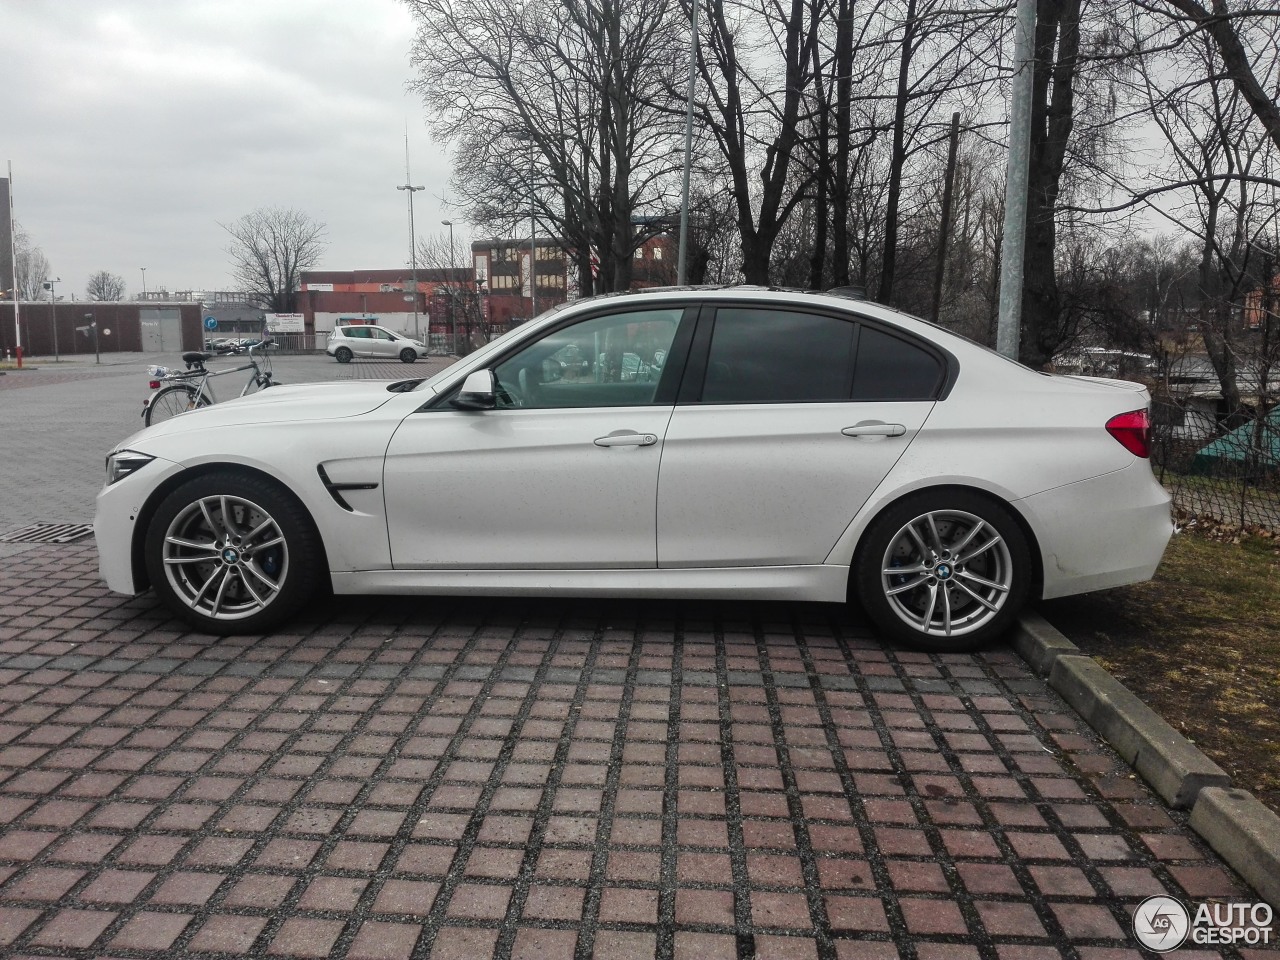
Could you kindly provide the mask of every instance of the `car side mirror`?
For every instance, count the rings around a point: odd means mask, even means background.
[[[466,377],[457,396],[449,401],[450,405],[459,410],[487,410],[496,408],[496,381],[492,370],[476,370]]]

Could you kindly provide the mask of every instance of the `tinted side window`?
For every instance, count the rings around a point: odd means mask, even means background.
[[[867,326],[862,326],[858,343],[852,394],[853,400],[925,400],[934,398],[943,376],[943,365],[934,355],[915,345]]]
[[[760,403],[842,401],[850,396],[851,356],[855,326],[852,322],[813,314],[749,308],[730,308],[718,310],[710,348],[702,397],[703,403]]]

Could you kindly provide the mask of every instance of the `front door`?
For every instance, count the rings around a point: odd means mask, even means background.
[[[596,316],[550,332],[493,367],[500,388],[498,409],[465,412],[442,404],[407,417],[392,437],[385,463],[384,482],[393,565],[397,568],[530,569],[653,568],[657,561],[655,519],[659,461],[674,401],[665,362],[684,311],[667,309]]]

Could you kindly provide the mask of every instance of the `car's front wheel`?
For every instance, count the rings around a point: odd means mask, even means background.
[[[409,348],[405,348],[400,351],[399,358],[403,363],[411,363],[415,362],[418,356],[416,350]]]
[[[257,633],[275,625],[297,612],[314,592],[322,573],[323,550],[315,527],[303,506],[286,490],[268,479],[234,471],[219,471],[187,481],[165,497],[150,522],[145,536],[144,557],[150,581],[161,601],[178,616],[203,632],[218,634]]]
[[[853,572],[854,586],[865,610],[882,632],[894,640],[929,651],[946,652],[971,650],[997,638],[1009,628],[1026,600],[1032,576],[1032,563],[1026,537],[1008,509],[985,496],[967,490],[929,491],[908,497],[889,508],[872,523],[863,538]]]
[[[344,346],[336,349],[334,355],[335,358],[338,362],[343,364],[348,363],[352,360],[353,354],[351,350]]]

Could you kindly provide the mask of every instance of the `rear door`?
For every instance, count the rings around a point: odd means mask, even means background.
[[[891,330],[850,317],[788,308],[724,305],[700,322],[683,388],[666,434],[658,486],[658,558],[660,567],[821,564],[853,517],[908,447],[930,413],[945,380],[947,359],[930,347]]]

